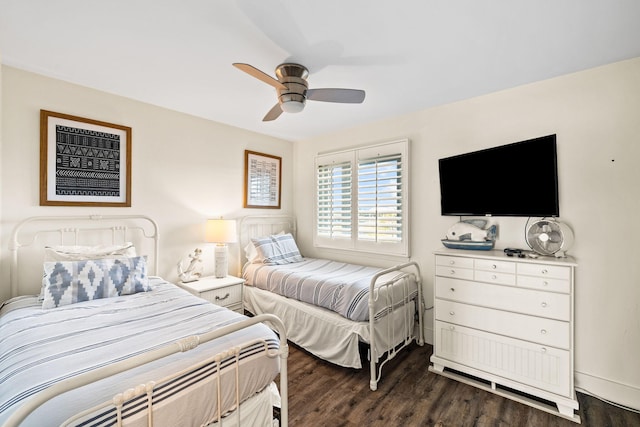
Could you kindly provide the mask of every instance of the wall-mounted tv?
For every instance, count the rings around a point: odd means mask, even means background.
[[[439,169],[442,215],[469,216],[487,216],[559,217],[559,209],[556,140],[556,134],[445,158],[439,160]]]

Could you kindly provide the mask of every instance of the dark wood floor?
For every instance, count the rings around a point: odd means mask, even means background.
[[[428,345],[420,347],[415,345],[385,366],[382,379],[376,392],[369,390],[369,368],[358,370],[338,367],[317,358],[291,344],[289,363],[289,418],[291,426],[356,426],[360,427],[379,426],[456,426],[536,426],[577,427],[576,423],[427,371],[428,361],[433,348]],[[592,397],[579,393],[581,425],[589,427],[640,427],[640,414],[618,408]]]

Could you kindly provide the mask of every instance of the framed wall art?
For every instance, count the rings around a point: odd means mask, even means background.
[[[245,150],[244,208],[267,208],[280,209],[281,205],[281,157]]]
[[[118,125],[70,115],[40,110],[40,206],[98,206],[131,207],[131,127]]]

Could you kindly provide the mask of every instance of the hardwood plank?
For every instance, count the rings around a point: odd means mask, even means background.
[[[575,427],[579,424],[477,388],[427,371],[428,363],[433,347],[413,345],[384,366],[378,390],[374,392],[369,389],[369,367],[359,370],[340,367],[321,360],[294,345],[290,345],[289,370],[289,418],[291,426],[333,426],[356,427],[382,426],[386,427],[403,426],[425,426],[530,427],[534,426],[555,427]],[[640,414],[610,405],[593,397],[578,393],[582,426],[595,427],[640,427]]]

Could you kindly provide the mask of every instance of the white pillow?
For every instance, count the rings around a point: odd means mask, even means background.
[[[131,241],[126,243],[115,245],[101,245],[89,246],[75,245],[69,246],[61,245],[57,246],[45,247],[44,262],[57,261],[71,261],[106,258],[119,256],[130,257],[135,257],[137,256],[135,247]]]

